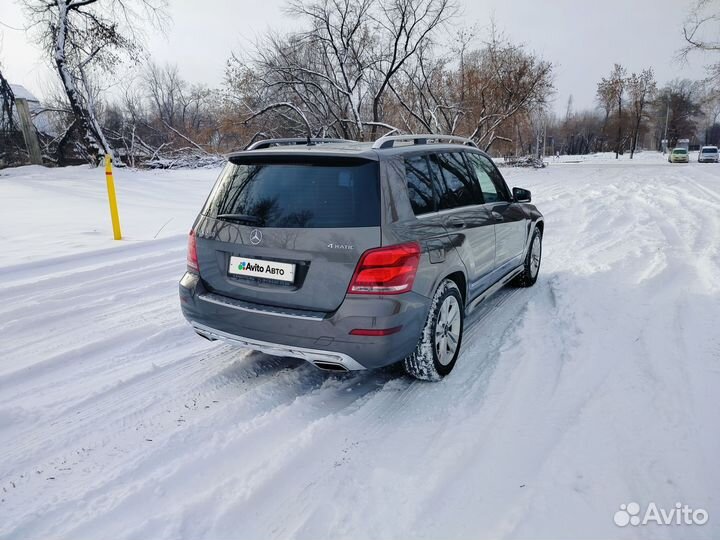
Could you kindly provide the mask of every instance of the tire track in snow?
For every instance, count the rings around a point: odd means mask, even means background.
[[[98,268],[111,265],[118,260],[126,260],[121,264],[130,265],[147,257],[156,257],[159,251],[176,250],[180,247],[184,246],[187,238],[184,234],[151,241],[139,242],[130,242],[108,249],[97,250],[36,261],[0,268],[0,291],[4,291],[24,285],[31,289],[44,284],[46,280],[60,280],[67,274],[73,275]]]
[[[354,382],[343,379],[328,378],[310,366],[302,365],[289,381],[283,371],[273,374],[269,380],[270,390],[257,385],[222,405],[214,413],[198,416],[194,424],[153,441],[152,450],[132,448],[119,463],[117,457],[107,460],[101,480],[87,478],[81,483],[91,493],[101,490],[108,502],[116,501],[119,506],[109,505],[102,516],[103,528],[112,527],[113,513],[139,510],[152,499],[156,483],[148,484],[146,474],[159,474],[158,482],[174,482],[180,479],[200,475],[208,482],[215,476],[218,485],[226,481],[227,473],[219,464],[235,462],[233,478],[238,474],[235,469],[262,471],[266,469],[267,453],[250,451],[255,441],[264,441],[269,433],[292,445],[294,431],[306,432],[307,424],[295,422],[298,412],[309,420],[335,414],[348,403],[359,397],[341,390],[331,392],[338,385],[343,388]],[[56,496],[65,502],[53,511],[61,515],[84,514],[85,502],[74,495],[73,486],[65,486]],[[42,534],[42,525],[29,518],[13,525],[25,534],[31,535]],[[228,440],[219,448],[214,447],[204,434],[222,432]],[[339,399],[331,407],[321,406],[330,397],[330,392]],[[213,459],[210,463],[204,458],[208,444],[213,450]],[[134,494],[132,498],[112,497],[113,492]],[[96,455],[91,465],[94,470],[104,461]],[[186,452],[178,453],[175,442],[179,437]],[[242,462],[237,463],[238,447],[244,449]],[[193,496],[193,492],[184,493],[181,485],[178,495]],[[83,536],[81,532],[70,529],[67,534]],[[127,529],[126,523],[118,525],[118,531]],[[132,456],[141,457],[140,461],[135,461]],[[128,476],[133,480],[123,481]],[[164,466],[158,470],[158,463]]]
[[[23,441],[0,454],[0,463],[13,463],[17,473],[34,463],[44,470],[58,463],[65,464],[77,461],[72,467],[88,467],[87,456],[94,455],[111,444],[115,453],[134,453],[121,445],[122,438],[140,422],[144,433],[153,433],[145,424],[165,426],[180,414],[189,399],[195,403],[200,396],[207,402],[209,398],[218,397],[217,391],[232,385],[231,395],[235,400],[243,393],[236,385],[238,378],[223,378],[218,374],[224,364],[212,365],[222,355],[233,354],[227,346],[199,358],[192,349],[177,357],[163,358],[164,365],[149,372],[141,372],[108,388],[103,388],[95,395],[68,405],[40,424],[35,423],[14,434],[14,440]],[[75,283],[68,286],[66,280],[51,278],[40,282],[47,288],[35,294],[38,298],[71,297],[75,291],[81,292],[75,305],[87,307],[73,312],[64,329],[80,329],[102,304],[92,293],[102,294],[107,287],[115,287],[114,295],[121,296],[125,293],[116,286],[137,290],[137,278],[141,278],[140,286],[148,288],[150,283],[155,284],[163,273],[162,265],[135,265],[134,261],[124,262],[115,257],[109,265],[130,269],[109,277],[105,276],[101,267],[79,272],[95,281]],[[48,378],[76,365],[73,358],[82,357],[100,365],[109,357],[128,359],[134,350],[147,349],[151,344],[148,338],[137,334],[129,324],[120,324],[121,332],[114,336],[98,336],[97,341],[52,356],[25,369],[6,374],[3,383],[13,382],[14,393],[6,402],[17,402],[17,387],[30,378],[27,391],[38,390],[38,373]],[[283,369],[274,371],[288,361],[265,358],[261,361],[270,367],[262,377],[239,377],[246,382],[244,392],[256,393],[265,385],[274,388],[263,395],[275,396],[262,407],[265,416],[281,413],[288,401],[297,399],[302,388],[289,385]],[[156,302],[152,300],[132,305],[134,316],[148,315]],[[178,398],[158,403],[158,390],[169,386]],[[126,302],[111,310],[104,310],[104,319],[111,319],[129,307]],[[303,372],[312,371],[313,386],[325,380],[323,375],[308,366],[301,366]],[[168,351],[159,350],[158,354],[182,350],[188,340],[183,339]],[[101,424],[106,428],[100,437],[92,432],[92,426]],[[27,286],[21,285],[15,292],[23,295]],[[54,456],[45,460],[37,460],[38,455]],[[188,336],[197,340],[191,330],[187,329]],[[166,340],[166,335],[159,335],[159,343]],[[96,326],[101,327],[108,321],[101,320]],[[292,360],[293,371],[299,364]],[[167,256],[163,252],[156,260]],[[163,304],[161,293],[157,299]],[[16,477],[16,485],[23,485]],[[322,395],[313,399],[326,399]]]
[[[436,385],[411,380],[399,375],[388,380],[384,377],[379,381],[382,386],[376,391],[365,394],[362,398],[338,413],[324,416],[321,421],[310,424],[313,440],[323,441],[321,447],[302,445],[306,436],[303,431],[287,444],[294,449],[290,456],[272,464],[273,474],[267,473],[267,462],[257,469],[263,471],[263,482],[253,487],[252,496],[243,497],[224,508],[211,510],[219,520],[232,516],[255,516],[254,499],[273,501],[265,517],[281,515],[283,508],[290,507],[295,494],[283,495],[282,484],[289,478],[296,480],[296,485],[317,478],[311,484],[315,490],[318,483],[330,483],[332,479],[323,473],[351,462],[368,451],[376,452],[388,435],[396,431],[396,426],[408,422],[415,423],[429,415],[442,416],[447,409],[454,406],[461,407],[464,400],[471,400],[477,406],[477,395],[473,391],[475,381],[479,378],[486,380],[487,373],[492,371],[493,358],[479,365],[467,363],[474,347],[474,336],[482,334],[483,329],[480,323],[494,310],[518,294],[521,290],[509,289],[478,309],[469,326],[465,351],[459,360],[458,369],[464,368],[459,378],[453,378],[462,391],[452,391],[453,400],[441,408],[418,406],[429,394],[447,392],[452,383],[450,379]],[[485,329],[492,333],[494,342],[501,341],[497,333],[499,328],[507,329],[516,325],[517,310],[523,310],[524,302],[520,302]],[[279,536],[290,536],[305,523],[318,517],[314,511]],[[232,489],[228,486],[222,493],[214,493],[215,498],[226,500]],[[352,486],[343,484],[327,488],[343,490]],[[352,432],[346,429],[347,424],[352,426]],[[292,516],[282,516],[290,521]],[[392,371],[388,370],[388,376],[392,377]],[[308,501],[313,497],[308,493]]]

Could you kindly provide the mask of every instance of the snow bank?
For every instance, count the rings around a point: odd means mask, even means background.
[[[115,168],[115,181],[124,240],[120,242],[113,241],[104,171],[103,167],[93,168],[83,166],[60,168],[45,168],[38,165],[0,170],[0,242],[3,248],[0,252],[0,266],[55,257],[105,247],[113,247],[180,234],[187,234],[220,169],[175,170],[171,171],[140,171],[124,168]]]

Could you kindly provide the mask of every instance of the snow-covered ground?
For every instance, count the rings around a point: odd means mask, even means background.
[[[547,220],[542,275],[533,289],[505,289],[471,317],[457,368],[437,385],[412,381],[395,369],[331,376],[299,361],[250,353],[197,338],[182,319],[175,291],[184,268],[186,234],[218,171],[118,172],[117,181],[125,242],[112,243],[102,170],[18,168],[0,174],[0,538],[244,538],[445,538],[720,538],[720,196],[720,165],[670,165],[658,154],[643,153],[634,161],[598,156],[576,164],[565,158],[543,170],[505,169],[510,184],[529,188]],[[678,502],[709,512],[706,525],[616,527],[612,515],[632,501],[671,509]]]
[[[116,247],[109,221],[109,208],[105,179],[104,168],[75,167],[50,169],[38,166],[0,170],[0,267],[4,267],[108,247]],[[124,240],[123,249],[151,239],[165,239],[172,235],[187,234],[199,209],[218,175],[218,169],[209,169],[135,172],[131,170],[115,168],[115,180]]]

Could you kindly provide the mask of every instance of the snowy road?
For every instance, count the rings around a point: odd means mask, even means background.
[[[720,536],[720,330],[720,165],[670,165],[649,155],[638,163],[594,161],[507,172],[509,183],[529,188],[546,219],[544,262],[536,287],[503,290],[468,320],[463,354],[451,376],[437,385],[411,381],[395,369],[331,376],[299,361],[249,353],[197,338],[180,316],[176,291],[185,263],[185,234],[216,173],[204,171],[183,182],[181,173],[146,175],[146,190],[122,188],[143,175],[122,171],[119,198],[134,239],[114,248],[84,236],[83,214],[104,211],[101,186],[86,187],[80,178],[45,183],[37,168],[18,169],[0,183],[0,538],[430,538],[711,538]],[[709,512],[706,525],[616,527],[612,517],[621,504],[633,501],[671,508],[677,501]],[[71,232],[49,217],[27,233],[34,216],[19,204],[27,196],[27,205],[69,204],[73,209]],[[107,237],[109,226],[103,221],[97,236]],[[154,241],[157,227],[173,220]],[[56,245],[45,233],[55,228]],[[166,190],[181,190],[176,200]]]

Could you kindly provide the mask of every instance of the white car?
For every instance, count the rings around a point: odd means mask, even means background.
[[[705,162],[712,162],[717,163],[720,159],[720,154],[717,146],[703,146],[700,150],[698,157],[698,162],[702,163]]]

